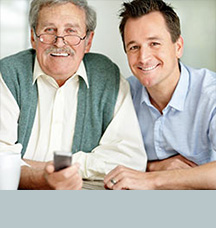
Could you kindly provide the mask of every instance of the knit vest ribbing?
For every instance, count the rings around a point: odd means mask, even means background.
[[[78,151],[91,152],[99,143],[99,141],[113,117],[114,109],[119,89],[119,83],[120,79],[118,67],[105,56],[98,54],[89,53],[84,56],[84,64],[86,69],[89,85],[89,90],[87,87],[83,79],[79,76],[79,86],[77,112],[75,130],[73,141],[72,150],[73,154]],[[20,114],[18,122],[18,141],[16,142],[23,144],[22,155],[23,157],[27,147],[34,121],[36,111],[38,98],[37,87],[37,83],[33,84],[33,75],[35,55],[35,51],[31,49],[3,59],[2,59],[0,63],[2,77],[18,104],[20,109]]]

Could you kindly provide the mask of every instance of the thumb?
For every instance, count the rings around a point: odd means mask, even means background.
[[[48,162],[45,168],[45,171],[49,174],[53,173],[55,170],[54,166],[52,162]]]

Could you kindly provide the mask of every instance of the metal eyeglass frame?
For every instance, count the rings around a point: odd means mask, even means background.
[[[88,31],[86,31],[86,35],[83,37],[81,37],[77,35],[70,35],[58,36],[54,34],[48,34],[44,33],[39,35],[37,35],[35,31],[34,32],[36,36],[39,40],[41,43],[48,44],[52,44],[56,43],[58,38],[62,38],[63,41],[65,45],[69,45],[67,44],[74,46],[75,46],[79,45],[82,40],[86,40],[85,39],[87,36]],[[79,38],[79,42],[75,44],[71,44],[66,41],[65,38],[66,37],[68,36],[72,37],[71,36]],[[44,35],[53,36],[54,38],[52,42],[51,43],[47,43],[41,40],[41,36]]]

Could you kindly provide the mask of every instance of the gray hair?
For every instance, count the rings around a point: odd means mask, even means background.
[[[36,30],[36,28],[38,24],[38,16],[41,9],[46,6],[61,5],[61,4],[72,3],[77,6],[85,12],[86,16],[86,25],[87,35],[92,31],[94,31],[96,27],[96,14],[95,10],[88,5],[87,0],[32,0],[29,15],[29,22],[32,29]]]

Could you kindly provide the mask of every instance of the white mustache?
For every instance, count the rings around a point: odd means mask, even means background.
[[[72,56],[76,53],[71,49],[67,47],[65,48],[56,48],[52,47],[48,49],[47,49],[45,53],[45,54],[58,53],[66,53]]]

